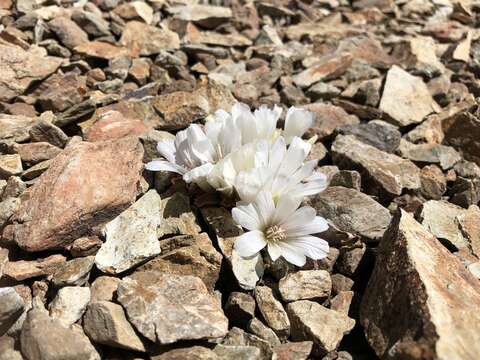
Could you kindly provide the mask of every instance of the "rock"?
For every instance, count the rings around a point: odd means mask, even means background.
[[[403,63],[407,66],[408,70],[412,70],[416,72],[420,72],[430,78],[445,72],[445,66],[441,63],[436,54],[437,47],[433,38],[421,36],[418,36],[409,40],[409,42],[395,50],[395,53],[399,53],[399,58],[404,58]]]
[[[213,351],[208,348],[200,346],[193,346],[186,348],[179,348],[171,350],[164,352],[160,355],[151,357],[152,360],[175,360],[179,359],[198,360],[219,360],[217,356]]]
[[[480,208],[476,205],[472,205],[461,215],[457,216],[457,221],[464,237],[469,241],[471,249],[474,255],[480,258]]]
[[[72,20],[80,26],[85,32],[94,37],[106,36],[110,36],[109,26],[110,28],[108,21],[104,20],[102,16],[96,12],[84,11],[74,11],[72,14]]]
[[[126,25],[122,33],[120,44],[126,47],[133,53],[138,53],[143,56],[147,56],[157,54],[164,50],[169,50],[178,49],[180,45],[180,41],[177,34],[167,29],[162,29],[137,21],[129,21]]]
[[[317,210],[318,214],[324,217],[340,229],[354,234],[360,236],[367,241],[377,241],[382,237],[390,222],[391,218],[389,211],[370,197],[356,190],[342,187],[330,187],[321,193],[311,198],[311,204]]]
[[[313,341],[303,341],[301,342],[288,342],[284,344],[278,345],[273,348],[273,353],[272,360],[308,360],[312,350],[313,345]]]
[[[153,270],[165,273],[181,275],[191,275],[200,277],[207,287],[213,290],[218,279],[221,267],[222,260],[222,256],[214,247],[209,237],[206,233],[196,235],[178,236],[166,239],[160,241],[161,255],[140,266],[137,271],[148,271]]]
[[[472,162],[464,160],[458,162],[454,167],[455,172],[460,176],[466,178],[480,178],[480,167],[476,164],[473,162]]]
[[[361,176],[359,172],[355,171],[344,170],[340,170],[339,172],[333,175],[331,180],[329,184],[331,186],[340,186],[354,189],[360,191],[361,187]]]
[[[56,17],[48,23],[48,27],[55,33],[60,40],[63,45],[72,50],[77,46],[82,44],[88,42],[88,36],[75,22],[70,19],[66,17]]]
[[[68,327],[78,321],[82,316],[85,311],[90,300],[90,288],[86,287],[66,287],[60,288],[56,296],[49,305],[49,312],[51,317],[58,320],[63,326]]]
[[[126,318],[124,311],[120,305],[107,301],[99,301],[89,305],[84,317],[84,321],[83,325],[86,333],[90,338],[94,342],[114,347],[136,351],[145,351],[145,347],[141,340],[137,335],[135,331]]]
[[[214,6],[197,4],[195,5],[170,7],[168,11],[174,15],[174,18],[185,21],[192,22],[207,28],[214,28],[227,20],[232,17],[232,12],[230,8],[226,7]]]
[[[228,332],[228,320],[224,315],[218,300],[210,294],[200,278],[192,276],[182,276],[151,271],[136,273],[123,279],[119,285],[117,292],[119,301],[125,309],[130,321],[142,335],[151,340],[163,344],[169,344],[179,340],[212,339],[223,337]],[[153,318],[151,314],[157,314]]]
[[[118,140],[96,143],[77,143],[67,147],[63,152],[54,159],[49,168],[32,187],[30,198],[23,203],[15,217],[15,240],[19,246],[28,251],[39,251],[67,246],[74,240],[82,236],[93,227],[101,224],[113,218],[134,201],[140,176],[143,152],[137,139],[129,137]]]
[[[45,160],[33,166],[26,170],[22,173],[22,178],[25,180],[32,180],[38,177],[46,171],[50,165],[52,161],[53,160]]]
[[[0,114],[0,140],[9,140],[17,142],[21,142],[29,140],[30,136],[29,131],[39,120],[34,117],[29,117],[21,115],[14,115]],[[0,86],[1,89],[1,83]]]
[[[404,158],[419,162],[432,163],[436,163],[440,165],[442,169],[446,170],[452,167],[461,160],[461,156],[453,147],[437,144],[414,144],[402,139],[402,140],[398,149],[399,154]]]
[[[11,337],[7,336],[4,336],[0,337],[0,360],[23,360],[23,358],[20,352],[15,350],[15,340]]]
[[[5,200],[10,197],[19,197],[26,189],[26,184],[18,177],[13,176],[8,179],[8,180],[2,194],[1,201]]]
[[[12,176],[20,174],[23,170],[21,158],[18,154],[13,154],[11,155],[0,155],[0,177],[7,179]]]
[[[82,237],[77,239],[73,242],[71,246],[70,251],[73,257],[84,257],[92,255],[95,255],[103,243],[97,236],[93,236],[89,237]]]
[[[295,84],[300,87],[304,88],[308,87],[317,82],[324,80],[334,79],[342,75],[348,68],[351,65],[353,57],[349,54],[340,55],[334,54],[329,54],[324,56],[306,69],[292,78]]]
[[[20,203],[20,199],[11,197],[10,197],[0,203],[0,227],[4,227],[7,223],[18,207]]]
[[[459,151],[460,151],[465,159],[475,162],[478,165],[480,165],[480,143],[479,139],[480,133],[480,119],[473,115],[467,112],[462,112],[444,120],[442,123],[445,134],[445,142],[455,147]]]
[[[115,8],[114,12],[124,19],[128,20],[137,19],[141,19],[148,24],[152,23],[153,19],[153,10],[147,3],[140,1],[132,1],[134,2],[126,3],[122,4]]]
[[[435,165],[430,165],[422,168],[421,173],[421,193],[426,199],[440,200],[442,196],[445,192],[447,188],[447,182],[445,177],[443,173],[440,168]]]
[[[201,232],[201,228],[197,222],[196,217],[191,208],[189,197],[181,193],[177,192],[170,196],[163,198],[161,203],[163,220],[159,230],[161,236],[170,235],[196,235]]]
[[[346,125],[338,129],[338,132],[344,135],[354,135],[359,140],[367,144],[386,152],[393,153],[398,147],[400,145],[401,135],[400,131],[394,126],[380,120],[374,120],[364,124]]]
[[[444,138],[444,134],[442,128],[442,122],[437,115],[430,115],[425,121],[418,125],[412,130],[406,134],[405,139],[413,143],[417,143],[422,142],[430,144],[441,144]]]
[[[3,41],[0,45],[0,66],[1,70],[0,83],[0,101],[9,101],[19,95],[22,95],[33,82],[41,80],[47,77],[56,71],[61,64],[63,60],[59,58],[48,56],[46,50],[40,47],[32,46],[26,50],[18,46],[6,45]],[[15,128],[20,127],[20,124],[16,124]],[[8,117],[6,115],[2,115],[2,118]],[[26,118],[20,116],[21,120]],[[26,128],[22,130],[29,132]]]
[[[11,261],[6,264],[3,270],[4,275],[16,280],[20,281],[36,277],[51,275],[56,271],[58,267],[66,262],[65,257],[59,254],[55,254],[47,257],[29,261],[25,260]]]
[[[321,103],[315,103],[304,106],[305,109],[314,113],[315,117],[314,124],[312,128],[308,132],[309,135],[317,135],[321,140],[331,135],[335,129],[339,128],[345,125],[355,125],[359,123],[359,119],[355,115],[350,115],[340,107],[334,105]]]
[[[13,145],[13,150],[19,155],[23,163],[24,163],[28,166],[32,166],[41,162],[52,159],[60,153],[63,150],[46,142],[33,142],[35,143],[17,144]]]
[[[330,309],[344,314],[348,315],[353,298],[355,294],[353,291],[339,291],[335,297],[331,299],[331,302]]]
[[[22,298],[15,290],[13,287],[2,287],[0,290],[0,336],[3,336],[15,322],[22,314],[24,310],[25,306],[24,300]]]
[[[232,292],[229,296],[225,305],[225,315],[228,317],[230,322],[234,324],[245,328],[250,321],[255,315],[255,311],[256,305],[254,298],[250,295],[245,293],[237,292]]]
[[[157,235],[157,229],[161,222],[160,211],[160,204],[161,200],[156,190],[150,190],[129,208],[105,226],[105,234],[106,240],[97,253],[95,257],[95,264],[102,271],[108,273],[115,274],[123,272],[159,254],[161,250]]]
[[[42,119],[41,119],[33,125],[29,130],[30,139],[34,142],[46,142],[52,145],[60,148],[64,148],[68,141],[68,136],[59,128],[47,121]]]
[[[75,72],[70,72],[66,74],[54,74],[40,84],[34,93],[37,97],[37,102],[43,111],[61,112],[83,101],[84,95],[87,91],[86,78],[85,76],[78,76]]]
[[[363,258],[366,251],[366,245],[362,242],[361,242],[340,248],[340,254],[335,264],[337,270],[341,273],[347,276],[352,276],[356,274],[359,268]]]
[[[328,309],[317,303],[305,300],[289,303],[287,306],[287,312],[290,319],[292,328],[291,332],[292,338],[296,341],[313,341],[320,351],[329,352],[335,350],[338,346],[344,335],[350,332],[355,325],[355,321],[344,314]]]
[[[117,292],[118,285],[121,280],[117,278],[108,276],[101,276],[96,278],[91,285],[90,290],[91,288],[91,303],[98,301],[112,301],[115,293]]]
[[[418,359],[431,358],[460,359],[475,358],[480,350],[480,344],[476,339],[480,325],[480,314],[474,310],[480,305],[480,284],[472,274],[408,213],[399,210],[395,216],[389,229],[380,245],[374,270],[363,298],[360,316],[368,341],[379,357],[389,357]],[[394,315],[401,313],[401,317]]]
[[[259,320],[256,318],[252,318],[248,324],[247,329],[248,331],[266,341],[272,345],[278,345],[280,344],[280,340],[272,329],[265,325]]]
[[[260,359],[270,359],[272,355],[272,348],[270,344],[266,341],[262,339],[255,335],[245,332],[239,328],[233,326],[230,330],[221,343],[221,346],[225,346],[229,347],[228,352],[234,360],[240,354],[251,355],[252,348],[260,350]],[[247,359],[251,359],[248,356]],[[250,349],[245,349],[248,347]]]
[[[347,277],[341,274],[337,273],[332,275],[331,274],[332,286],[332,294],[335,295],[339,294],[341,292],[346,291],[350,291],[354,285],[354,281]]]
[[[74,51],[80,54],[84,55],[88,57],[98,58],[106,60],[110,60],[122,56],[129,55],[129,49],[119,46],[112,45],[108,43],[100,41],[90,41],[77,46],[74,49]]]
[[[215,355],[220,359],[226,359],[232,360],[236,359],[247,360],[257,360],[264,359],[261,353],[260,349],[254,346],[238,346],[217,345],[214,349]]]
[[[88,257],[80,258],[73,259],[59,265],[53,274],[52,281],[54,285],[59,287],[66,286],[81,286],[85,284],[88,280],[94,261],[93,255]]]
[[[253,290],[259,279],[263,276],[264,266],[262,256],[259,254],[247,259],[240,256],[234,249],[234,244],[237,236],[240,236],[243,232],[241,228],[234,222],[230,212],[224,208],[216,207],[206,207],[201,209],[201,213],[210,229],[216,236],[218,245],[222,253],[229,262],[234,275],[237,280],[240,287],[246,290]]]
[[[395,155],[384,152],[372,146],[363,143],[351,135],[339,135],[335,140],[332,146],[332,154],[335,164],[338,164],[340,168],[346,167],[350,169],[353,167],[361,172],[364,187],[368,183],[370,192],[377,193],[386,193],[386,195],[401,195],[403,189],[411,189],[415,190],[420,188],[420,169],[415,166],[410,160],[403,159]]]
[[[436,111],[437,105],[433,99],[425,83],[419,78],[411,75],[394,64],[387,74],[385,85],[379,107],[383,111],[388,115],[390,121],[399,126],[405,126],[416,123],[420,123],[425,117],[431,113]]]
[[[325,298],[329,297],[331,290],[331,283],[330,274],[324,270],[308,270],[304,271],[300,271],[289,274],[280,280],[279,285],[279,291],[284,301],[289,302],[299,300],[321,298]]]
[[[259,310],[269,327],[271,327],[280,338],[287,338],[290,332],[290,323],[287,315],[281,303],[274,296],[272,289],[266,286],[257,286],[255,289],[255,297]]]
[[[29,360],[58,360],[62,359],[83,360],[100,360],[100,356],[90,342],[81,329],[78,327],[65,328],[60,322],[49,317],[46,311],[37,309],[33,309],[28,314],[21,333],[20,341],[22,354]]]

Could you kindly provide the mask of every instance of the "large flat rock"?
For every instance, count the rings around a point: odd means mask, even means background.
[[[432,235],[428,232],[409,214],[402,210],[396,214],[392,223],[380,245],[375,268],[364,295],[361,310],[361,319],[368,341],[381,359],[446,359],[453,360],[476,359],[480,351],[480,282]]]
[[[37,181],[31,189],[28,200],[24,201],[14,219],[15,229],[15,241],[22,248],[28,251],[39,251],[65,247],[78,238],[92,231],[93,227],[111,220],[132,203],[135,199],[141,174],[143,150],[137,138],[128,137],[118,140],[94,143],[78,142],[70,145],[53,160],[49,168]]]

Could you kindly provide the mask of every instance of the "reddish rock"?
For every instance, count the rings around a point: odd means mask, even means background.
[[[149,130],[142,120],[125,117],[121,112],[111,110],[99,116],[99,120],[94,123],[88,130],[85,140],[92,142],[102,141],[121,138],[128,135],[141,135],[147,132]]]
[[[143,150],[138,140],[132,136],[123,139],[96,143],[79,142],[70,145],[54,159],[48,170],[39,178],[31,190],[29,199],[23,202],[14,220],[15,226],[15,240],[19,246],[28,251],[38,251],[65,247],[76,239],[89,233],[93,227],[109,221],[134,202],[136,195],[142,167]]]
[[[105,42],[97,41],[93,41],[85,43],[78,46],[76,46],[74,50],[79,53],[86,56],[91,57],[109,60],[125,55],[129,55],[129,50],[124,47],[119,47]]]
[[[20,155],[22,161],[29,166],[31,166],[46,160],[50,160],[59,154],[63,150],[46,142],[37,142],[35,143],[15,144],[14,151]]]
[[[334,130],[345,125],[354,125],[359,124],[359,120],[356,116],[348,114],[345,110],[340,107],[329,104],[319,103],[314,103],[303,107],[307,110],[313,112],[315,116],[314,125],[310,131],[309,130],[310,135],[318,135],[320,139],[324,138],[332,134]]]

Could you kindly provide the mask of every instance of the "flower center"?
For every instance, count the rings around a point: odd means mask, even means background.
[[[280,226],[276,225],[271,225],[266,231],[266,235],[267,241],[275,243],[277,242],[284,241],[288,238],[286,233]]]

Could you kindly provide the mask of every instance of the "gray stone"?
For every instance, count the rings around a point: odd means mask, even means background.
[[[373,120],[369,122],[355,125],[347,125],[340,128],[339,133],[346,135],[353,135],[366,144],[376,147],[380,150],[392,153],[400,146],[401,134],[397,127],[380,120]]]
[[[444,171],[452,167],[461,160],[461,156],[453,147],[437,144],[414,144],[402,139],[402,140],[398,149],[399,154],[404,158],[419,162],[432,163],[439,164]]]
[[[306,270],[289,274],[280,280],[279,285],[279,291],[284,301],[289,302],[299,300],[321,298],[327,298],[330,294],[332,285],[331,283],[330,274],[324,270]]]
[[[70,19],[66,17],[56,17],[48,23],[48,27],[55,33],[62,43],[64,45],[68,48],[71,49],[88,41],[88,36],[75,22]]]
[[[252,318],[248,324],[247,330],[253,334],[268,342],[272,345],[279,345],[280,341],[278,337],[273,330],[264,324],[258,319],[256,318]]]
[[[107,224],[105,228],[106,240],[97,253],[95,257],[95,263],[98,268],[104,272],[115,274],[125,271],[159,254],[161,250],[157,235],[157,229],[161,222],[161,198],[155,190],[150,190],[129,208],[122,213],[116,218]]]
[[[24,310],[25,306],[24,300],[22,298],[15,290],[13,287],[4,287],[0,289],[0,336],[4,335],[15,322],[22,314]]]
[[[215,354],[219,359],[232,360],[259,360],[264,359],[260,349],[254,346],[249,346],[235,345],[237,346],[229,345],[225,345],[219,344],[213,350]]]
[[[179,192],[177,192],[170,196],[162,199],[161,206],[163,220],[160,224],[159,231],[159,236],[172,235],[196,235],[200,233],[201,229],[193,212],[190,205],[190,200],[188,196]]]
[[[58,267],[53,274],[52,281],[54,285],[59,287],[68,286],[81,286],[85,284],[88,280],[90,273],[94,263],[94,256],[88,256],[90,257],[78,258],[70,260]]]

